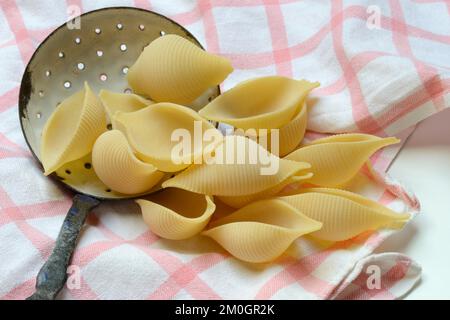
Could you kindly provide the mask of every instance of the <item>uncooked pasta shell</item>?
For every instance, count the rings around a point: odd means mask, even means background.
[[[153,165],[145,163],[136,158],[123,133],[117,130],[112,130],[102,134],[97,140],[94,145],[92,155],[92,162],[94,170],[101,181],[107,186],[113,190],[125,194],[138,194],[149,190],[159,182],[163,178],[164,174],[156,169]]]
[[[148,200],[139,199],[135,202],[140,206],[145,223],[149,226],[150,230],[162,238],[176,240],[187,239],[201,232],[207,224],[215,210],[215,205],[210,196],[192,193],[181,189],[170,188],[154,194],[147,198]]]
[[[307,216],[323,223],[322,229],[311,234],[313,236],[320,239],[334,241],[340,241],[350,239],[367,230],[375,230],[383,227],[396,229],[400,228],[409,220],[410,216],[408,213],[398,213],[372,200],[363,197],[357,194],[339,189],[322,188],[303,189],[296,194],[276,198],[288,203]]]
[[[268,76],[245,81],[239,84],[235,87],[225,92],[199,111],[200,115],[208,119],[229,124],[237,128],[246,129],[268,129],[279,128],[290,122],[298,111],[301,104],[309,92],[320,84],[314,83],[304,80],[295,80],[279,76]]]
[[[182,106],[170,103],[158,103],[134,112],[127,113],[117,112],[114,117],[113,125],[117,128],[125,133],[131,146],[136,153],[138,158],[155,166],[160,170],[166,172],[174,172],[182,170],[202,157],[203,153],[213,149],[216,145],[220,144],[223,138],[222,134],[211,124],[202,118],[193,110]],[[204,138],[203,134],[207,131],[211,134],[212,140]],[[177,132],[183,135],[178,137]]]
[[[366,134],[340,134],[317,140],[306,146],[299,149],[283,158],[295,161],[305,161],[310,163],[312,167],[313,176],[308,182],[316,185],[329,187],[342,185],[353,177],[374,152],[383,147],[400,142],[397,138],[392,137],[384,138]]]
[[[50,117],[47,122],[43,130],[41,141],[41,160],[45,170],[44,174],[48,175],[55,171],[64,164],[80,158],[90,153],[97,137],[106,130],[106,115],[101,102],[85,82],[84,89],[64,100]]]
[[[303,170],[310,168],[309,163],[292,161],[281,159],[271,154],[256,142],[243,136],[226,136],[223,142],[215,150],[216,161],[192,165],[184,171],[163,183],[162,187],[175,187],[198,193],[222,196],[238,196],[251,195],[268,189],[278,185],[287,179]],[[253,162],[251,160],[251,155],[254,155]],[[255,156],[263,154],[265,156]],[[230,154],[234,155],[227,158]]]
[[[268,189],[255,194],[248,195],[242,196],[226,196],[218,197],[221,201],[231,207],[236,208],[241,208],[247,205],[252,202],[259,200],[266,199],[276,195],[289,185],[296,183],[300,183],[312,177],[312,173],[306,173],[302,175],[293,176],[288,178],[277,185]]]
[[[301,213],[292,206],[282,201],[272,199],[255,202],[241,209],[226,217],[214,222],[212,228],[201,233],[213,239],[234,256],[241,260],[254,263],[259,263],[272,261],[282,254],[292,243],[294,240],[303,235],[320,229],[322,224],[307,217]]]
[[[126,112],[133,112],[141,109],[154,103],[154,102],[134,94],[116,93],[111,91],[105,90],[100,90],[99,97],[103,104],[110,119],[112,119],[114,115],[117,111]]]
[[[132,88],[136,93],[145,95],[157,102],[171,102],[181,104],[190,104],[207,90],[211,87],[216,86],[221,83],[233,70],[230,61],[224,58],[206,52],[187,40],[177,35],[166,35],[151,42],[144,50],[136,62],[130,69],[128,73],[128,81]]]

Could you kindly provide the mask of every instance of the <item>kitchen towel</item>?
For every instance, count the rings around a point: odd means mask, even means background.
[[[230,58],[235,70],[221,87],[225,90],[250,77],[276,74],[322,82],[307,101],[310,112],[307,139],[314,139],[331,133],[348,132],[365,132],[380,135],[397,135],[405,140],[418,122],[450,105],[450,2],[435,0],[378,1],[350,0],[320,1],[268,0],[108,0],[1,0],[0,5],[0,174],[0,299],[22,299],[32,294],[37,272],[51,252],[54,241],[71,202],[71,195],[42,174],[27,148],[20,129],[17,111],[18,92],[23,71],[34,50],[49,33],[76,14],[111,6],[128,6],[149,9],[174,19],[194,34],[207,50]],[[89,217],[69,269],[69,282],[58,297],[62,299],[331,299],[391,299],[403,297],[420,278],[421,268],[412,259],[397,253],[372,254],[373,250],[395,231],[366,232],[348,241],[333,243],[303,238],[296,241],[282,257],[272,264],[252,265],[235,260],[212,241],[199,237],[179,242],[160,239],[147,229],[133,201],[104,202]],[[420,212],[420,206],[414,195],[384,173],[401,147],[396,145],[377,153],[346,188],[372,198],[398,211]]]

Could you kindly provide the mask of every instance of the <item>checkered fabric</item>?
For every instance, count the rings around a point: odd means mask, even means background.
[[[23,299],[32,293],[37,272],[50,253],[66,212],[71,204],[71,195],[42,175],[27,148],[21,133],[17,112],[18,89],[25,65],[40,42],[55,28],[68,20],[68,6],[79,6],[82,12],[109,6],[134,6],[152,10],[172,18],[190,30],[208,50],[230,58],[236,70],[222,85],[225,90],[246,78],[275,74],[320,81],[322,85],[307,102],[311,108],[308,138],[313,139],[325,133],[359,131],[383,135],[399,134],[406,139],[416,123],[450,105],[450,2],[435,0],[378,1],[346,0],[323,1],[263,0],[98,0],[0,0],[0,299]],[[59,297],[63,299],[242,299],[391,299],[401,297],[411,289],[420,277],[421,267],[407,257],[394,253],[372,255],[373,250],[393,232],[384,230],[364,233],[348,241],[333,243],[318,241],[306,237],[298,240],[276,263],[261,265],[246,264],[231,257],[214,242],[200,237],[178,242],[160,239],[148,230],[133,201],[104,203],[90,215],[72,261],[71,286],[65,288]],[[351,183],[349,189],[377,200],[398,211],[419,212],[417,198],[383,173],[400,148],[394,147],[378,153],[371,158],[375,171],[365,167]],[[379,285],[372,283],[373,272],[379,272],[381,279]]]

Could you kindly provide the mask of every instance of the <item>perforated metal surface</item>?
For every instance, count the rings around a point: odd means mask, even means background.
[[[96,93],[102,88],[118,92],[131,93],[126,78],[127,70],[136,60],[145,46],[158,37],[168,34],[177,34],[189,40],[200,47],[199,43],[187,30],[164,16],[141,9],[122,7],[97,10],[80,16],[80,29],[71,29],[65,24],[53,32],[38,48],[25,70],[20,91],[19,114],[23,131],[28,144],[36,159],[40,162],[40,141],[43,127],[52,113],[63,100],[83,88],[83,84],[86,80]],[[101,198],[129,198],[130,196],[118,194],[108,189],[95,175],[88,157],[64,167],[51,176],[62,183],[78,192]],[[219,87],[214,87],[209,90],[190,107],[198,109],[220,94]]]

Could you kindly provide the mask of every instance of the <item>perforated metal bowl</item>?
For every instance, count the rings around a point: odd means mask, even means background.
[[[28,145],[36,160],[40,163],[40,143],[43,127],[52,113],[62,101],[83,88],[84,81],[88,81],[92,89],[97,92],[101,89],[127,93],[131,92],[126,79],[128,68],[135,62],[145,46],[155,39],[166,34],[177,34],[189,40],[201,48],[200,43],[185,29],[174,21],[153,12],[129,7],[113,7],[86,13],[75,19],[79,21],[79,29],[70,28],[77,24],[64,24],[57,29],[39,46],[25,70],[20,90],[19,107],[19,115],[23,133]],[[80,231],[90,210],[99,204],[99,199],[121,199],[134,197],[129,195],[118,194],[108,189],[96,176],[88,156],[80,161],[65,166],[52,175],[56,181],[77,192],[73,204],[66,217],[51,255],[38,274],[36,285],[36,293],[29,299],[53,299],[64,285],[66,278],[66,271]],[[219,86],[209,90],[192,105],[192,109],[198,109],[220,94]]]

